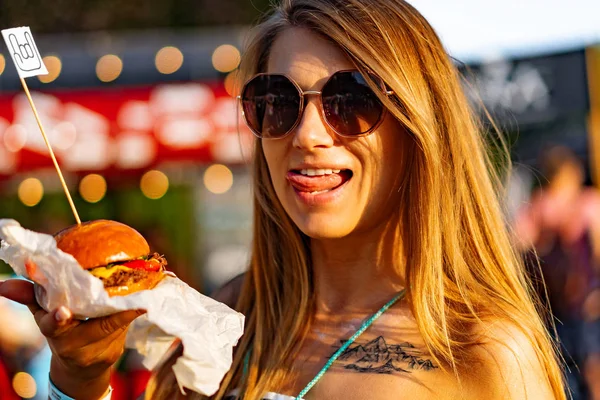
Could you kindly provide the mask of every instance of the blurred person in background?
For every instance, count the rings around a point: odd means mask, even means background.
[[[600,213],[600,194],[596,189],[584,186],[585,172],[583,164],[571,150],[563,146],[552,146],[542,153],[540,164],[542,175],[547,182],[532,193],[531,201],[518,212],[515,222],[515,230],[520,246],[524,251],[536,249],[527,256],[532,273],[539,270],[545,283],[552,312],[557,321],[556,328],[565,359],[570,370],[568,374],[569,383],[575,399],[600,399]]]
[[[214,296],[246,315],[245,333],[235,351],[232,366],[214,399],[279,399],[387,399],[402,396],[413,399],[566,399],[560,366],[519,259],[511,245],[496,191],[501,185],[462,89],[457,70],[431,26],[411,5],[400,0],[283,0],[272,15],[257,28],[244,56],[239,76],[246,82],[240,95],[246,121],[258,138],[254,155],[254,236],[249,272],[233,280]],[[81,400],[108,398],[110,368],[122,352],[126,327],[140,313],[129,311],[102,318],[76,322],[64,306],[48,314],[38,308],[31,287],[15,280],[0,284],[0,294],[30,306],[53,349],[51,377],[58,391]],[[153,374],[145,394],[146,399],[207,398],[194,393],[181,394],[171,367],[183,350],[179,346]]]

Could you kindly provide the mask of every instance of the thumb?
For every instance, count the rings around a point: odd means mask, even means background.
[[[106,334],[111,334],[116,331],[121,330],[126,330],[129,325],[137,318],[141,315],[147,312],[144,310],[127,310],[105,317],[99,318],[97,322],[99,326],[100,330]]]

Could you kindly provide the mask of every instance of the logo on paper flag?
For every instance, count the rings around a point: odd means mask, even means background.
[[[2,30],[2,35],[5,41],[18,73],[21,78],[25,78],[33,76],[49,74],[44,64],[34,41],[29,27],[19,27]]]

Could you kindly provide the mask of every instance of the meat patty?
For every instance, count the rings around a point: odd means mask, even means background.
[[[126,286],[132,283],[142,279],[146,277],[150,273],[154,273],[139,269],[133,269],[135,270],[126,271],[120,270],[113,274],[108,278],[100,278],[102,281],[105,287],[122,286]]]
[[[141,269],[132,269],[128,271],[119,270],[107,278],[100,278],[104,285],[104,287],[108,287],[127,286],[135,282],[146,278],[149,274],[156,273],[156,271],[148,271]],[[165,258],[157,253],[155,253],[148,259],[154,259],[160,262],[162,270],[168,264]]]

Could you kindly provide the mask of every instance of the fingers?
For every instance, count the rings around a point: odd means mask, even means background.
[[[102,369],[114,364],[123,351],[128,325],[144,311],[125,311],[110,316],[88,320],[84,322],[74,321],[56,325],[52,325],[57,335],[49,341],[52,351],[70,368],[87,368],[91,366]],[[56,317],[60,317],[61,313],[57,312]],[[72,326],[72,322],[79,325]]]
[[[31,282],[19,279],[11,279],[3,282],[0,286],[0,296],[4,297],[8,299],[28,306],[32,305],[37,307],[33,286]]]
[[[40,309],[34,312],[34,316],[42,333],[49,338],[59,339],[63,335],[69,342],[70,347],[82,347],[102,340],[109,336],[125,332],[132,321],[145,312],[142,310],[130,310],[117,313],[109,316],[87,320],[85,322],[74,319],[70,310],[63,306],[51,313],[47,313]],[[64,335],[73,331],[73,335]]]
[[[77,337],[73,339],[78,346],[84,346],[101,340],[106,337],[115,333],[121,333],[127,330],[128,327],[134,319],[135,319],[146,312],[143,310],[128,310],[104,317],[91,319],[80,325],[77,330]]]
[[[65,307],[62,306],[50,313],[46,312],[42,309],[34,310],[32,312],[42,334],[48,338],[57,338],[69,332],[82,323],[80,321],[73,319],[73,315],[71,311]]]
[[[0,296],[17,302],[26,305],[33,315],[43,335],[49,338],[57,339],[63,337],[73,346],[85,346],[100,341],[113,334],[125,332],[132,321],[146,312],[144,310],[128,310],[104,317],[91,319],[85,322],[74,319],[71,311],[63,306],[49,313],[43,310],[36,301],[32,282],[16,279],[12,279],[0,283]],[[73,335],[67,334],[76,329]]]
[[[47,313],[40,309],[34,312],[34,316],[40,329],[43,334],[54,342],[56,347],[73,349],[74,348],[82,348],[103,341],[109,337],[117,337],[125,333],[131,322],[146,311],[130,310],[104,317],[81,321],[74,319],[72,313],[65,307],[61,307],[51,313]]]

